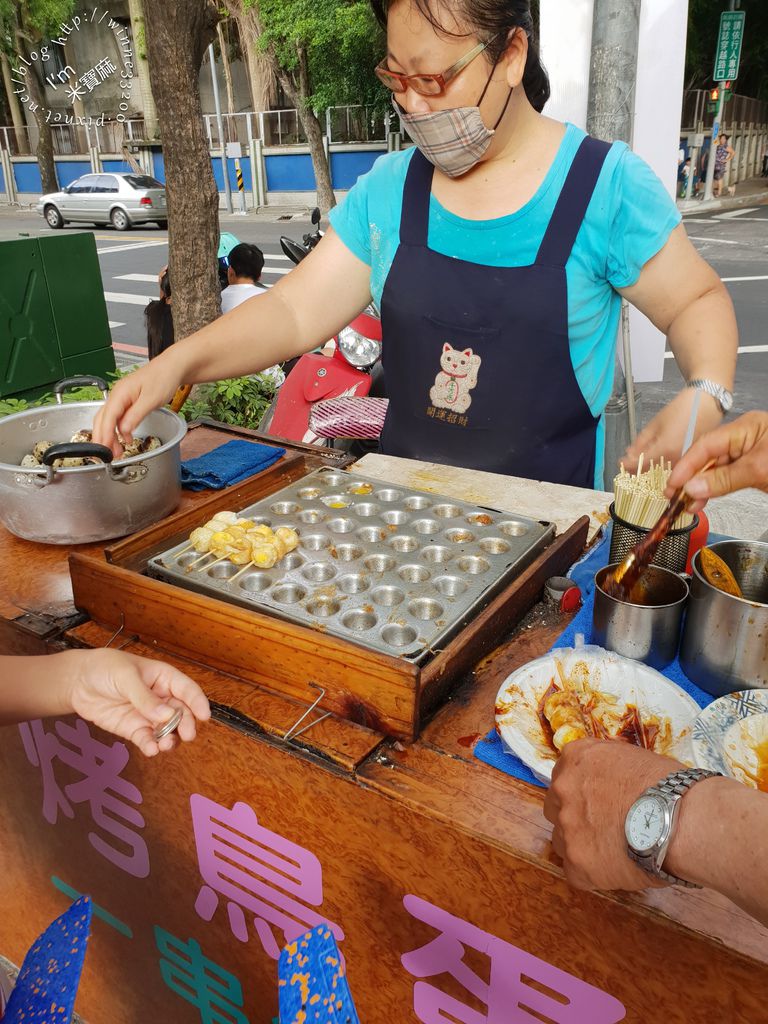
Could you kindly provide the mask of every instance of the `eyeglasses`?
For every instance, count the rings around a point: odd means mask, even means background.
[[[427,96],[439,96],[443,94],[449,82],[461,72],[494,41],[495,36],[486,42],[478,44],[441,74],[431,74],[407,75],[394,72],[384,66],[384,61],[375,68],[375,73],[385,87],[395,93],[404,93],[410,88],[420,95]]]

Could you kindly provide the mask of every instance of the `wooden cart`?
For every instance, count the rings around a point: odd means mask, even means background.
[[[74,551],[70,576],[66,552],[3,536],[0,651],[27,655],[72,646],[112,646],[167,659],[198,679],[214,704],[214,719],[194,743],[151,761],[74,719],[3,729],[0,751],[4,836],[0,851],[0,951],[17,963],[30,942],[76,893],[90,892],[97,909],[77,1010],[92,1024],[230,1021],[269,1024],[277,1013],[276,954],[284,938],[325,919],[339,937],[360,1016],[365,1024],[461,1022],[465,1024],[605,1024],[621,1020],[670,1024],[760,1024],[768,1019],[768,933],[713,893],[658,890],[635,896],[584,894],[569,888],[549,844],[550,828],[542,816],[542,793],[475,760],[471,747],[491,727],[495,693],[509,671],[546,651],[567,622],[535,601],[547,576],[563,572],[586,544],[586,519],[566,531],[442,653],[420,669],[318,634],[175,589],[140,575],[147,558],[214,508],[236,507],[335,456],[295,448],[277,465],[232,493],[186,495],[177,515],[134,539]],[[185,439],[185,458],[227,440],[223,427],[199,426]],[[307,1022],[327,1019],[327,1008],[309,1007]],[[321,704],[302,719],[320,691]]]

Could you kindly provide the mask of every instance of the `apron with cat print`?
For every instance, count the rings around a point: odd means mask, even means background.
[[[587,137],[577,152],[533,265],[521,267],[492,267],[445,256],[428,248],[428,223],[433,167],[417,150],[412,157],[405,182],[399,245],[382,294],[383,361],[389,406],[379,449],[386,454],[592,488],[594,481],[598,419],[592,415],[573,371],[569,342],[567,281],[565,268],[610,146]]]

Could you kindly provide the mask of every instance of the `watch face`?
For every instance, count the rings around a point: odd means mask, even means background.
[[[730,412],[733,407],[734,401],[733,395],[728,390],[723,390],[720,400],[722,408],[726,413]]]
[[[626,821],[625,830],[627,840],[630,846],[638,853],[644,853],[654,848],[661,841],[665,828],[666,818],[665,805],[661,800],[652,796],[644,796],[631,809]]]

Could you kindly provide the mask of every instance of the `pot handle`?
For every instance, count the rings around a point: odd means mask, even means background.
[[[96,376],[86,375],[78,375],[61,380],[54,385],[53,390],[57,404],[62,404],[62,394],[73,387],[93,386],[98,387],[101,391],[105,401],[108,395],[108,386],[104,379]]]
[[[97,444],[84,442],[57,443],[48,448],[43,455],[42,461],[46,469],[46,482],[50,483],[56,471],[52,464],[55,460],[66,458],[96,458],[106,464],[112,463],[113,454],[110,448]]]

